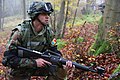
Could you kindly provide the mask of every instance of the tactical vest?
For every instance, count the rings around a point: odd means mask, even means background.
[[[21,45],[21,46],[25,47],[29,49],[37,50],[38,51],[42,51],[51,46],[51,42],[53,38],[53,33],[49,26],[44,26],[44,28],[42,29],[43,30],[38,33],[35,32],[31,22],[31,20],[27,20],[25,21],[21,24],[16,27],[16,29],[17,29],[22,33],[20,33],[22,37],[20,41]]]

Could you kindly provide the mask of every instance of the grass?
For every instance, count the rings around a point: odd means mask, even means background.
[[[10,17],[4,18],[3,30],[0,30],[0,34],[2,38],[4,38],[10,34],[12,29],[20,23],[22,22],[22,18],[20,16],[16,17],[18,16],[14,16]]]
[[[92,14],[88,15],[81,15],[80,17],[76,17],[75,21],[74,26],[79,26],[83,25],[85,21],[89,23],[94,23],[94,24],[98,23],[101,17],[101,15],[99,14]],[[73,19],[71,20],[67,23],[67,26],[71,26],[73,21]]]

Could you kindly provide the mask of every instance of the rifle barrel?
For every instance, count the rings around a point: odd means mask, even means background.
[[[81,69],[86,71],[90,71],[96,73],[98,71],[91,69],[91,68],[84,65],[79,64],[75,62],[72,62],[72,64],[76,67],[74,68]],[[60,58],[60,62],[63,64],[67,64],[66,63],[68,60],[63,59],[65,58]]]

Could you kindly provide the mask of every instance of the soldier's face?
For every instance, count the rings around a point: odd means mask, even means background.
[[[43,13],[41,13],[38,17],[41,22],[46,25],[47,24],[49,23],[49,17],[50,19],[49,14]]]

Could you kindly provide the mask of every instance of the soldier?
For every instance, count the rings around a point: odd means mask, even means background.
[[[101,3],[103,4],[98,5],[98,11],[99,9],[102,13],[103,14],[104,14],[105,4],[106,3]]]
[[[56,52],[61,55],[60,51],[57,50],[57,46],[53,42],[51,45],[52,40],[54,39],[54,35],[48,24],[49,22],[49,17],[53,10],[51,3],[47,2],[33,2],[30,7],[28,11],[27,10],[29,17],[30,15],[31,20],[26,20],[21,24],[20,24],[15,28],[12,31],[12,33],[7,45],[6,51],[4,53],[4,57],[2,62],[4,66],[6,66],[9,68],[8,73],[8,79],[11,80],[30,80],[31,76],[45,76],[46,78],[46,80],[64,80],[64,79],[66,76],[66,69],[63,68],[63,65],[57,66],[51,66],[53,65],[49,62],[41,58],[27,58],[21,57],[21,54],[24,52],[17,50],[17,49],[13,44],[21,46],[29,49],[36,50],[42,52],[43,52],[47,49],[49,49]],[[66,67],[68,70],[72,68],[73,68],[72,62],[71,61],[67,61],[69,62],[66,62]]]

